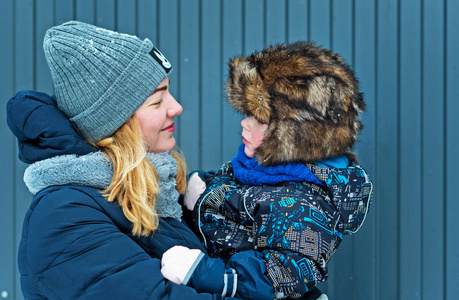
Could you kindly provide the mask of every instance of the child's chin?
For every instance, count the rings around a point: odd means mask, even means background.
[[[254,157],[254,151],[252,151],[248,149],[247,148],[246,146],[244,150],[244,151],[247,157],[252,158]]]

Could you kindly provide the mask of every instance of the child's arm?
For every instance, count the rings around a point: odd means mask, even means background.
[[[195,204],[200,196],[204,191],[206,189],[206,185],[199,175],[197,171],[190,176],[190,177],[188,181],[184,200],[185,206],[186,206],[188,210],[192,211],[195,205]]]
[[[316,284],[324,279],[324,274],[312,272],[311,265],[317,270],[316,261],[291,252],[287,254],[282,251],[272,251],[268,250],[260,252],[254,251],[245,251],[234,254],[226,265],[220,259],[211,258],[200,251],[195,249],[189,249],[182,246],[174,246],[163,255],[161,272],[165,278],[175,283],[190,286],[200,292],[213,293],[250,300],[267,299],[300,298],[312,290]],[[301,267],[302,273],[298,273],[297,265]]]
[[[225,297],[236,297],[244,299],[261,300],[269,300],[273,299],[273,289],[272,284],[265,275],[265,263],[261,258],[261,254],[255,251],[246,251],[233,255],[232,267],[226,266],[222,260],[217,258],[211,258],[199,250],[195,249],[191,249],[181,246],[175,246],[164,253],[161,262],[161,272],[165,278],[175,283],[189,286],[200,292],[221,294]]]
[[[214,170],[206,171],[199,170],[191,172],[188,176],[187,186],[185,195],[184,200],[184,204],[188,210],[193,211],[194,206],[201,195],[207,187],[207,185],[211,182],[215,175],[220,174],[221,170],[217,172],[213,171]]]

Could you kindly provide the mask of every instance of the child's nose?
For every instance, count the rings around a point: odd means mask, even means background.
[[[242,120],[241,121],[241,126],[243,129],[247,129],[248,117],[247,117]]]

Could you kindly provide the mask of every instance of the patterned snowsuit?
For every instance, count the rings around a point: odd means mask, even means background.
[[[196,204],[193,215],[193,220],[200,237],[208,250],[210,256],[219,257],[226,261],[231,255],[244,250],[256,250],[261,253],[267,270],[267,276],[273,284],[276,298],[299,298],[328,277],[327,264],[341,242],[343,235],[355,233],[361,226],[368,212],[372,196],[372,184],[367,174],[356,162],[352,161],[348,168],[341,169],[322,167],[314,164],[308,166],[315,176],[325,184],[322,186],[307,182],[282,182],[274,186],[257,186],[243,185],[234,178],[231,162],[224,164],[208,183],[206,189]]]

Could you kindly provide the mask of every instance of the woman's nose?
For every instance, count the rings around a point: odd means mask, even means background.
[[[175,98],[171,95],[172,98],[171,105],[168,110],[168,112],[169,116],[174,117],[172,116],[177,116],[181,114],[183,110],[183,107],[177,102]]]

